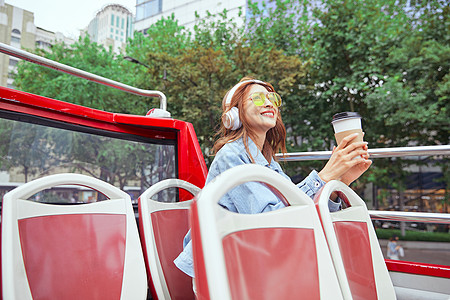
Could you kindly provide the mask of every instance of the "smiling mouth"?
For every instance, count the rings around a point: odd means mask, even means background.
[[[274,112],[268,111],[269,112],[264,112],[260,114],[263,116],[270,117],[274,117]]]

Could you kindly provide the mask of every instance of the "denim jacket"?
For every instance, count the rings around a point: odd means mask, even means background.
[[[221,198],[218,204],[232,212],[248,214],[254,214],[276,210],[285,206],[281,200],[265,185],[257,182],[249,182],[240,185],[231,190]],[[211,165],[206,181],[207,184],[224,171],[236,166],[252,163],[251,159],[245,148],[242,138],[235,141],[225,144],[217,153]],[[183,240],[183,250],[174,262],[177,267],[189,276],[194,277],[192,247],[190,230]],[[248,148],[256,164],[267,167],[277,172],[286,178],[290,179],[283,171],[279,163],[273,160],[269,163],[251,139],[248,139]],[[320,177],[314,169],[304,180],[297,185],[302,191],[312,198],[320,189],[326,183],[320,179]],[[336,211],[340,209],[340,202],[334,202],[330,200],[328,204],[330,211]]]

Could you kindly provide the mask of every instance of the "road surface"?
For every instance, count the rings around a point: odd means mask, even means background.
[[[450,243],[421,242],[399,241],[399,243],[404,249],[405,256],[400,259],[407,261],[426,263],[450,266]],[[381,248],[383,252],[384,257],[387,258],[386,254],[387,252],[386,246],[388,242],[387,240],[379,240]]]

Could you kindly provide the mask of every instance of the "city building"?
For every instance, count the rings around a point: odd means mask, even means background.
[[[0,42],[19,48],[34,49],[35,47],[36,26],[34,24],[34,14],[31,12],[5,3],[5,0],[0,0]],[[13,74],[19,59],[2,54],[0,54],[0,85],[2,86],[13,87]]]
[[[51,45],[57,42],[63,41],[67,44],[72,44],[74,40],[67,38],[61,33],[55,33],[35,26],[34,21],[34,13],[6,3],[4,0],[0,0],[0,42],[20,49],[33,50],[37,47],[45,49],[50,49]],[[0,54],[0,86],[4,86],[14,88],[13,79],[19,59],[3,54]]]
[[[136,0],[136,9],[135,30],[141,32],[146,35],[149,27],[163,17],[167,18],[173,14],[178,21],[178,24],[190,30],[195,26],[197,20],[196,17],[196,13],[202,18],[206,17],[208,12],[214,15],[224,11],[225,8],[228,12],[227,15],[229,19],[234,18],[237,24],[240,25],[244,23],[244,18],[239,17],[239,11],[242,10],[242,16],[245,16],[247,7],[247,0],[223,0],[221,1],[199,0],[188,1],[184,0]]]
[[[41,49],[50,50],[53,44],[62,42],[68,45],[75,43],[75,39],[69,38],[65,36],[60,32],[54,32],[38,27],[36,27],[35,47]]]
[[[125,48],[126,40],[133,37],[133,15],[128,9],[121,5],[117,4],[110,4],[103,7],[90,22],[84,33],[89,34],[91,40],[106,47],[113,47],[114,52],[118,53]]]

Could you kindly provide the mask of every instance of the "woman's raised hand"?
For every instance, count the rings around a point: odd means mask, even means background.
[[[326,165],[324,167],[319,173],[321,179],[326,182],[333,180],[339,180],[348,185],[361,176],[370,166],[373,162],[367,158],[369,158],[367,142],[358,142],[350,143],[359,135],[355,133],[344,138],[338,146],[333,148],[332,154]]]

